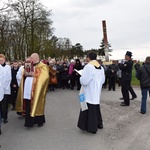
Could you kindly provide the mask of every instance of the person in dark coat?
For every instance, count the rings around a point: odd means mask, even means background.
[[[130,85],[131,87],[132,72],[133,63],[131,58],[132,56],[132,52],[128,51],[127,51],[125,55],[125,62],[119,61],[119,64],[118,65],[120,69],[122,72],[122,77],[121,81],[122,85],[122,89],[120,90],[122,90],[122,94],[124,99],[124,102],[121,103],[121,106],[129,106],[130,104],[129,91]]]
[[[140,66],[140,61],[136,61],[136,64],[134,66],[136,73],[136,78],[137,76],[138,70]]]
[[[119,70],[117,63],[116,65],[116,61],[113,60],[111,65],[108,66],[108,70],[109,82],[109,87],[108,91],[110,91],[112,88],[114,92],[115,90],[115,88],[117,75],[118,68]]]
[[[77,72],[75,75],[77,86],[77,90],[80,90],[81,86],[80,81],[80,77],[81,77]],[[83,69],[82,68],[82,67],[81,63],[79,59],[76,59],[75,66],[74,64],[74,69],[79,70]]]
[[[147,113],[146,112],[146,103],[147,97],[149,92],[150,95],[150,56],[148,56],[145,61],[145,62],[138,70],[137,77],[140,81],[141,91],[142,94],[141,103],[140,113],[143,114]]]
[[[15,106],[18,90],[19,86],[18,85],[16,77],[19,67],[18,62],[16,61],[14,61],[13,64],[11,71],[12,78],[10,86],[11,86],[11,99],[10,97],[11,101],[10,101],[12,105],[13,106],[11,110],[13,110],[11,111],[15,110]]]
[[[69,77],[68,71],[68,67],[66,62],[64,62],[62,67],[61,68],[60,73],[61,71],[61,79],[62,87],[63,89],[68,88],[69,88],[68,81],[68,75]]]
[[[68,73],[69,73],[70,87],[71,90],[74,90],[75,84],[75,73],[74,69],[75,61],[72,59],[70,62]]]
[[[60,72],[62,65],[60,60],[57,60],[56,63],[56,67],[57,75],[56,73],[57,77],[57,83],[58,81],[57,86],[59,88],[63,87],[62,86],[61,79],[61,70]]]

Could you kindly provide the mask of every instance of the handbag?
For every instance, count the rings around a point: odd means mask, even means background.
[[[51,78],[50,82],[51,80],[51,84],[57,84],[57,78],[55,77],[51,77]]]

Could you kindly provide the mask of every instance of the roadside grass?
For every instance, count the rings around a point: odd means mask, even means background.
[[[131,85],[136,86],[140,86],[140,82],[136,77],[136,72],[134,67],[133,66],[132,73],[132,78]]]

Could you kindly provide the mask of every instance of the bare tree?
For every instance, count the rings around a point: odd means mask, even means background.
[[[8,1],[7,3],[5,0],[5,4],[2,0],[0,0],[0,5],[1,3],[0,10],[0,16],[2,12],[6,10],[9,6],[9,2],[8,4],[9,0]]]
[[[18,36],[19,35],[20,40],[18,40],[18,37],[16,37],[19,45],[20,45],[18,51],[21,57],[22,56],[24,58],[34,52],[36,52],[42,55],[44,54],[45,49],[44,47],[45,41],[50,39],[50,36],[52,36],[52,29],[51,24],[52,26],[52,21],[50,20],[51,10],[49,11],[47,11],[45,7],[42,4],[38,3],[38,0],[18,0],[16,1],[11,3],[11,7],[14,12],[14,14],[13,19],[14,17],[13,26],[14,30],[15,28],[15,32]],[[19,33],[16,32],[18,31]],[[18,26],[18,30],[17,28]],[[20,31],[21,29],[21,33]]]

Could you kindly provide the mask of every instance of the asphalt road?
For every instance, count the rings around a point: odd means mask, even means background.
[[[43,127],[39,128],[36,125],[32,128],[28,128],[24,127],[24,118],[17,116],[14,111],[10,111],[7,125],[2,123],[2,134],[0,137],[0,150],[150,150],[150,103],[148,99],[147,114],[143,115],[139,114],[141,94],[140,88],[134,87],[135,92],[137,93],[138,97],[137,99],[131,101],[131,105],[128,107],[121,107],[120,104],[121,100],[118,100],[121,96],[120,88],[118,86],[116,91],[107,91],[107,89],[103,89],[101,97],[101,110],[104,123],[104,127],[102,130],[98,130],[97,134],[93,134],[82,131],[77,128],[77,123],[79,114],[80,106],[78,99],[78,91],[74,90],[62,89],[56,89],[56,91],[47,93],[46,109],[45,112],[46,118],[46,122]]]

